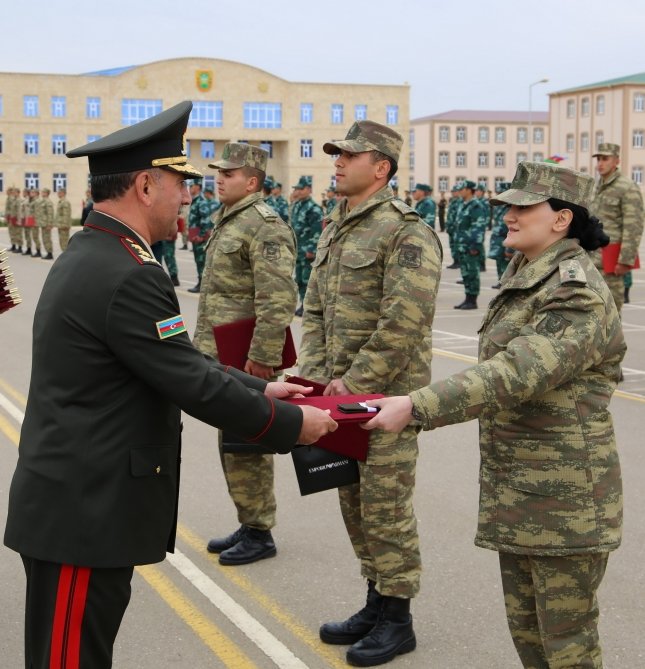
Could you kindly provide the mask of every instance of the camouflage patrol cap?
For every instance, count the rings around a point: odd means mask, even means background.
[[[476,190],[477,186],[475,182],[471,180],[465,180],[461,182],[460,186],[460,190],[466,188],[467,188],[471,190]]]
[[[274,183],[272,179],[268,178],[266,178],[263,183],[263,188],[268,190],[273,188],[275,184]]]
[[[525,161],[518,164],[510,189],[498,195],[490,201],[492,205],[503,204],[530,205],[538,204],[551,198],[555,198],[588,209],[594,186],[594,179],[590,175],[556,165],[542,162],[533,162]]]
[[[428,193],[432,191],[432,187],[426,184],[418,183],[415,186],[415,190],[420,190]]]
[[[612,156],[619,157],[620,153],[620,146],[616,144],[610,143],[600,143],[596,152],[592,154],[593,157],[602,156]]]
[[[230,142],[225,145],[220,160],[208,164],[209,167],[228,170],[249,167],[265,172],[268,158],[268,152],[256,146],[244,143],[240,143]]]
[[[295,189],[301,189],[309,187],[310,189],[312,186],[312,181],[311,177],[307,176],[301,176],[298,181],[297,184],[292,187]]]
[[[476,186],[476,190],[481,190],[479,191],[485,192],[487,189],[488,191],[487,185],[482,182],[478,182]]]
[[[505,181],[501,182],[498,182],[495,187],[495,192],[497,193],[501,193],[511,188],[511,182]]]
[[[463,184],[462,182],[458,182],[451,188],[451,192],[457,192],[463,189]]]
[[[323,145],[323,151],[330,155],[335,155],[343,151],[351,153],[361,153],[376,150],[390,157],[398,164],[403,139],[401,135],[389,127],[369,120],[355,121],[349,130],[344,140],[328,142]]]

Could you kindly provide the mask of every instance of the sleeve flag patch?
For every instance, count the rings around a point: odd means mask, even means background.
[[[179,315],[162,321],[156,322],[156,326],[160,339],[165,339],[178,334],[186,332],[186,327],[182,315]]]

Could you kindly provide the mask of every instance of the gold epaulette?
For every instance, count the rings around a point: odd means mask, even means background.
[[[124,246],[137,261],[140,264],[153,264],[160,265],[153,255],[150,254],[147,249],[142,246],[134,240],[128,237],[121,237],[121,241]]]

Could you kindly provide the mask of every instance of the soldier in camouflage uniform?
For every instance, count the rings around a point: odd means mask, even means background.
[[[55,225],[58,230],[59,244],[62,252],[66,250],[69,240],[71,224],[71,205],[66,196],[66,189],[59,189],[57,193],[59,199],[56,206]]]
[[[391,128],[371,121],[358,121],[350,129],[345,140],[325,144],[322,149],[336,158],[337,193],[344,196],[331,214],[319,241],[305,301],[299,367],[302,376],[327,384],[325,394],[387,393],[412,386],[430,376],[432,322],[441,269],[441,246],[433,230],[424,224],[417,212],[395,197],[388,184],[396,170],[403,138]],[[346,653],[349,663],[372,667],[416,648],[410,613],[410,599],[418,593],[421,569],[416,521],[412,504],[418,448],[416,428],[411,428],[394,438],[381,432],[371,435],[367,461],[359,464],[360,483],[338,488],[341,511],[363,575],[368,581],[367,606],[344,622],[323,624],[319,633],[325,643],[354,644]]]
[[[496,261],[498,282],[491,287],[498,290],[501,286],[501,278],[514,253],[513,248],[505,247],[503,243],[508,233],[508,229],[504,221],[504,217],[509,208],[508,206],[501,205],[493,208],[493,223],[490,236],[488,257]],[[508,182],[499,182],[496,186],[496,193],[500,193],[510,189],[512,183]]]
[[[431,196],[432,187],[426,184],[417,183],[412,194],[413,199],[416,201],[415,209],[420,216],[428,226],[435,229],[436,205]]]
[[[212,209],[210,203],[204,196],[202,192],[202,186],[200,180],[193,180],[190,189],[192,200],[190,208],[188,221],[189,239],[191,240],[198,278],[197,284],[192,288],[188,289],[188,292],[199,293],[204,266],[206,250],[205,249],[207,240],[210,236],[213,226],[211,219]]]
[[[53,256],[52,229],[54,225],[54,217],[55,215],[53,203],[50,199],[50,190],[46,188],[41,190],[40,197],[35,201],[34,206],[36,224],[40,229],[42,235],[43,245],[46,255],[41,256],[45,259],[52,260]]]
[[[600,178],[591,207],[591,213],[601,221],[604,229],[611,242],[622,244],[614,274],[605,274],[602,269],[602,261],[599,253],[592,254],[596,265],[602,273],[610,289],[620,313],[624,300],[625,286],[623,277],[630,269],[634,265],[643,232],[644,221],[643,200],[640,190],[637,185],[621,173],[618,168],[620,148],[617,144],[605,143],[599,145],[597,152],[593,154],[597,159],[597,166]]]
[[[36,204],[39,194],[37,189],[25,189],[21,206],[21,215],[25,223],[25,250],[22,255],[29,255],[33,257],[41,257],[41,250],[39,228],[36,222],[36,213],[35,215]],[[32,254],[31,247],[33,243],[35,249]]]
[[[7,191],[7,197],[5,205],[5,217],[10,237],[11,247],[11,252],[18,253],[22,253],[22,241],[23,233],[19,223],[19,190],[11,186]]]
[[[310,177],[302,176],[294,187],[296,198],[290,213],[290,222],[295,232],[297,243],[297,257],[295,275],[299,293],[300,305],[295,312],[297,316],[302,316],[304,299],[311,271],[311,265],[315,256],[317,243],[322,229],[323,212],[321,207],[311,197],[312,186]]]
[[[282,220],[289,223],[289,204],[286,199],[282,195],[282,184],[279,182],[274,182],[271,193],[275,204],[274,208]]]
[[[447,206],[446,219],[446,229],[449,239],[449,245],[453,262],[448,267],[448,269],[459,269],[459,260],[458,247],[456,241],[458,214],[462,204],[461,193],[461,183],[459,182],[452,187],[451,192],[451,196]]]
[[[276,205],[275,200],[272,194],[273,187],[274,183],[270,176],[264,179],[262,190],[264,202],[276,212]]]
[[[488,219],[488,205],[483,203],[479,198],[474,197],[475,182],[467,180],[463,182],[461,192],[462,204],[458,212],[455,239],[461,273],[465,290],[465,300],[453,308],[464,310],[477,309],[477,300],[480,290],[481,251]]]
[[[335,207],[338,201],[336,190],[335,186],[331,186],[327,189],[326,196],[326,210],[325,212],[326,216],[329,216]]]
[[[475,192],[475,196],[483,205],[487,213],[487,221],[486,228],[490,230],[492,225],[492,218],[493,214],[492,207],[487,198],[487,189],[486,184],[479,182],[476,187]],[[486,271],[486,266],[485,259],[486,261],[485,240],[485,231],[479,249],[480,271]]]
[[[223,150],[221,160],[209,165],[219,170],[217,179],[218,193],[223,206],[215,215],[213,233],[206,245],[206,261],[203,275],[194,343],[204,353],[218,358],[213,333],[214,326],[254,317],[256,324],[244,371],[265,380],[274,380],[281,360],[286,328],[292,320],[297,291],[293,278],[296,250],[294,232],[263,200],[261,191],[269,152],[250,144],[228,143]],[[220,554],[219,563],[230,565],[246,564],[274,556],[277,550],[270,530],[276,523],[273,456],[256,452],[225,452],[228,439],[220,434],[220,455],[229,492],[236,507],[240,528],[225,538],[212,539],[208,545],[208,551]]]
[[[587,214],[594,183],[591,176],[551,164],[520,162],[511,189],[497,196],[494,202],[511,206],[506,218],[510,243],[518,250],[507,269],[500,293],[491,303],[480,332],[479,364],[403,397],[374,401],[382,410],[367,426],[395,432],[415,420],[426,429],[480,419],[480,507],[476,545],[499,552],[507,618],[512,637],[523,666],[531,669],[602,668],[597,622],[599,614],[596,593],[604,574],[609,552],[617,548],[621,540],[622,514],[621,474],[613,425],[608,406],[619,379],[620,367],[626,348],[618,312],[608,287],[587,253],[609,241],[597,221]]]

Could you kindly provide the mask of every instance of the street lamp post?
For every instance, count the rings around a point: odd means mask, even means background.
[[[528,161],[532,160],[531,152],[532,146],[532,88],[539,84],[546,83],[549,81],[546,77],[529,85],[529,95],[528,118]]]

